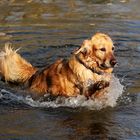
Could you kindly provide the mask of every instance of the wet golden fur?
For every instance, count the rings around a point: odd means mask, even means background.
[[[111,39],[108,35],[100,33],[96,33],[90,40],[85,40],[79,49],[74,52],[68,60],[58,60],[53,64],[46,68],[40,71],[20,56],[17,52],[13,50],[9,44],[5,44],[5,50],[0,53],[0,72],[4,79],[8,82],[14,82],[28,85],[28,89],[33,93],[37,93],[40,96],[45,95],[43,94],[49,93],[56,96],[58,95],[65,96],[75,96],[79,94],[83,94],[88,97],[92,96],[93,97],[97,97],[101,95],[99,93],[106,89],[109,85],[113,68],[116,63],[116,61],[113,53],[114,49],[113,43]]]

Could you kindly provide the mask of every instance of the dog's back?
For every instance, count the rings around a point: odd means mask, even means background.
[[[72,96],[76,96],[79,92],[79,90],[76,86],[76,82],[77,82],[76,76],[75,76],[70,68],[67,60],[58,60],[53,64],[41,71],[36,73],[29,81],[31,83],[30,86],[30,90],[38,92],[41,94],[44,93],[50,93],[54,95]]]

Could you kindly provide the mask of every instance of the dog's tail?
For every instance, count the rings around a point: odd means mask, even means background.
[[[1,75],[5,80],[6,81],[21,83],[22,83],[28,80],[37,70],[36,68],[35,68],[28,62],[24,59],[18,54],[17,53],[18,50],[13,50],[10,43],[6,43],[5,46],[5,47],[4,51],[1,51],[0,54],[0,73]]]

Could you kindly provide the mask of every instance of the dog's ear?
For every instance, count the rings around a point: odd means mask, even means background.
[[[78,53],[87,54],[87,48],[82,47],[78,49],[73,53],[76,54],[80,54]]]
[[[74,54],[80,54],[78,53],[87,54],[91,47],[91,41],[89,40],[85,40],[79,49],[74,52]]]

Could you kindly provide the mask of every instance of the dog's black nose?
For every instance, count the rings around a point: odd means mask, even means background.
[[[114,67],[115,66],[117,62],[116,59],[112,59],[110,62],[111,66]]]

